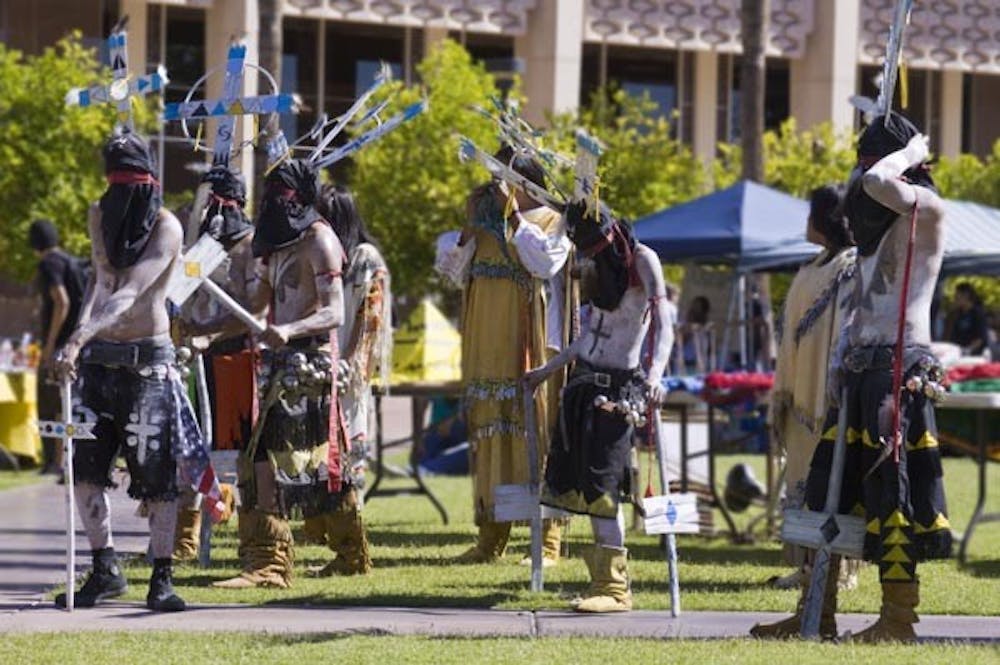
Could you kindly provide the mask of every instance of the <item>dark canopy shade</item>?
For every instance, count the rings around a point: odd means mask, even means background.
[[[794,267],[815,255],[819,247],[804,240],[808,208],[808,202],[750,181],[741,181],[731,187],[645,217],[635,223],[636,237],[655,251],[663,262],[691,261],[734,265],[738,272]],[[946,200],[944,273],[1000,274],[1000,210],[970,202]]]
[[[750,181],[742,181],[728,188],[642,218],[634,224],[637,238],[655,251],[663,262],[693,261],[732,264],[741,272],[791,265],[806,260],[817,252],[818,247],[804,240],[809,203],[784,193]]]

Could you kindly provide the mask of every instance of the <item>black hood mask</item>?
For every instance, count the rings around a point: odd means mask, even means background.
[[[314,223],[323,219],[315,207],[319,196],[318,173],[315,167],[302,160],[289,160],[274,169],[267,177],[252,246],[254,256],[265,256],[295,242]]]
[[[567,235],[577,248],[592,260],[596,271],[596,285],[588,300],[597,308],[607,311],[615,311],[628,288],[636,283],[634,268],[635,241],[630,223],[623,219],[617,219],[606,205],[601,204],[596,217],[591,213],[587,213],[585,202],[573,202],[568,205],[566,211]]]
[[[215,166],[203,176],[202,182],[211,184],[210,200],[206,206],[198,236],[208,234],[225,245],[233,244],[253,231],[254,226],[245,213],[246,197],[246,187],[244,177],[227,167]]]
[[[116,269],[128,268],[136,263],[148,244],[156,224],[162,203],[160,186],[155,178],[156,166],[154,157],[148,144],[139,136],[131,131],[126,130],[120,134],[114,135],[106,144],[103,151],[108,188],[100,201],[102,238],[109,262]]]
[[[896,211],[886,207],[869,196],[863,189],[861,175],[882,158],[904,148],[912,138],[920,133],[919,129],[903,115],[890,111],[887,123],[882,115],[878,117],[863,131],[858,144],[858,168],[851,181],[845,198],[844,209],[861,256],[869,256],[874,253],[885,234],[899,215]],[[926,165],[918,165],[903,172],[904,179],[910,183],[937,191]]]

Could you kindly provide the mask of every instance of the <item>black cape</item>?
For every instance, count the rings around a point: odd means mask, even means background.
[[[227,167],[215,166],[203,176],[202,182],[210,183],[214,197],[208,202],[198,236],[208,234],[225,245],[235,243],[253,231],[255,227],[245,213],[246,197],[246,187],[244,177]]]
[[[625,219],[616,219],[606,205],[601,204],[596,219],[593,213],[587,213],[585,204],[581,202],[570,203],[566,210],[567,235],[580,251],[591,256],[596,270],[596,290],[591,294],[590,303],[605,311],[613,311],[618,307],[626,291],[633,283],[635,241],[631,226]]]
[[[861,256],[869,256],[874,253],[885,234],[900,214],[882,205],[864,191],[861,177],[854,177],[845,196],[844,210]],[[879,116],[866,128],[859,139],[858,152],[862,173],[882,158],[905,147],[912,138],[920,133],[918,128],[904,116],[890,111],[888,123],[884,122],[884,116]],[[906,170],[903,175],[908,182],[937,191],[927,167],[922,165]]]
[[[314,223],[324,219],[315,208],[319,196],[318,171],[314,166],[302,160],[289,160],[274,169],[267,177],[252,246],[254,256],[264,256],[293,243]]]
[[[160,187],[155,181],[132,184],[110,184],[100,201],[101,217],[101,227],[105,250],[111,265],[116,269],[128,268],[136,263],[148,244],[157,221],[162,202]],[[105,145],[103,151],[106,174],[127,173],[152,177],[156,171],[155,158],[148,144],[137,134],[127,130],[112,137]]]

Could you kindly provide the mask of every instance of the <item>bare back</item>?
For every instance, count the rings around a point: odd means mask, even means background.
[[[911,212],[903,212],[892,225],[873,254],[858,259],[859,277],[856,281],[856,313],[850,333],[850,341],[853,346],[879,345],[886,346],[896,344],[900,300],[904,279]],[[907,301],[905,344],[929,345],[931,341],[930,308],[941,266],[944,250],[944,236],[943,217],[940,198],[930,189],[905,186],[917,190],[910,195],[918,202],[918,215],[910,283]]]

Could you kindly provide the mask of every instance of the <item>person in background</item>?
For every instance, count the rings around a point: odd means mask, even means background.
[[[468,431],[461,408],[460,400],[446,397],[436,397],[431,400],[431,421],[432,425],[419,443],[421,447],[418,458],[421,469],[432,474],[449,475],[467,475],[469,471],[469,454]]]
[[[989,340],[989,331],[986,315],[980,298],[973,285],[968,282],[962,282],[956,285],[954,299],[954,310],[951,315],[947,330],[947,340],[960,346],[964,355],[980,355],[987,347]]]
[[[59,420],[62,416],[60,388],[51,371],[53,360],[77,325],[87,279],[82,261],[61,249],[58,231],[51,221],[39,218],[29,226],[29,243],[39,259],[36,282],[41,301],[41,321],[40,342],[42,346],[39,364],[36,400],[39,420]],[[62,475],[62,448],[58,439],[44,438],[41,473]]]
[[[711,309],[709,299],[704,296],[697,296],[691,301],[684,320],[680,327],[683,335],[682,340],[682,357],[685,368],[689,373],[703,373],[709,370],[709,355],[710,341],[708,336],[711,324],[709,319]]]
[[[778,327],[778,355],[768,416],[774,448],[783,460],[786,491],[782,506],[783,510],[800,509],[805,505],[806,479],[815,449],[823,433],[823,425],[830,407],[827,388],[830,360],[836,352],[844,325],[853,310],[857,253],[843,209],[844,185],[826,185],[812,191],[805,238],[824,248],[817,257],[800,268],[790,286]],[[811,550],[785,543],[784,560],[797,568],[793,574],[772,581],[779,588],[800,587],[804,595],[810,582]],[[750,633],[759,638],[787,638],[797,636],[801,629],[801,617],[797,616],[772,624],[755,626]],[[831,587],[828,606],[831,611],[836,603],[836,589]],[[827,626],[832,632],[832,613],[827,611]],[[845,563],[844,567],[853,573],[857,566]]]

